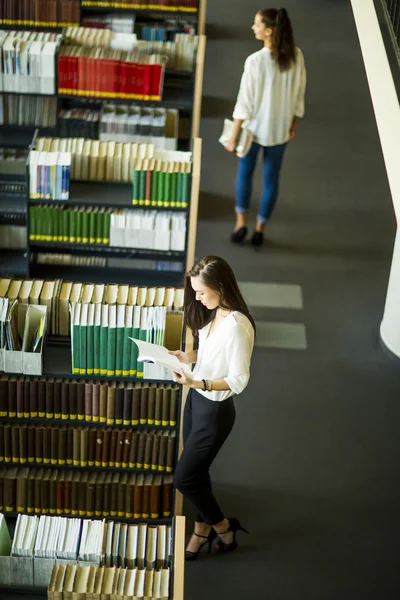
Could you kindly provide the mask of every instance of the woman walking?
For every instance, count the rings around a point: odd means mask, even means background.
[[[252,179],[258,155],[261,148],[263,156],[263,189],[257,218],[256,229],[250,241],[256,247],[262,245],[265,224],[270,218],[278,196],[279,175],[288,141],[295,138],[297,119],[304,116],[304,101],[306,82],[306,73],[303,55],[300,49],[296,48],[290,19],[285,8],[276,9],[262,9],[256,14],[252,28],[256,39],[263,42],[264,47],[247,58],[233,115],[234,125],[232,134],[225,147],[227,151],[234,153],[243,124],[253,136],[253,143],[247,155],[240,159],[236,183],[236,223],[231,236],[232,243],[241,243],[247,235],[247,212],[250,206],[252,190]]]
[[[176,488],[191,502],[196,511],[194,532],[185,553],[186,560],[195,560],[202,546],[208,545],[210,551],[213,540],[218,535],[217,549],[220,553],[237,549],[236,532],[242,528],[238,520],[234,518],[226,518],[213,494],[209,472],[212,463],[233,427],[235,418],[234,394],[240,394],[248,384],[250,373],[250,364],[254,340],[255,325],[240,291],[232,269],[221,257],[207,256],[200,261],[185,276],[185,323],[199,339],[198,351],[185,353],[181,351],[171,352],[182,362],[196,365],[190,377],[183,372],[174,375],[175,381],[190,387],[183,418],[183,434],[184,448],[176,469],[174,479]]]

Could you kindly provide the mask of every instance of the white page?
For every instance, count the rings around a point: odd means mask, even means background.
[[[191,370],[189,366],[179,361],[177,357],[169,354],[167,349],[165,347],[138,340],[130,337],[133,342],[136,343],[139,349],[139,355],[138,360],[141,362],[151,362],[178,373],[183,369],[187,374],[191,374]]]

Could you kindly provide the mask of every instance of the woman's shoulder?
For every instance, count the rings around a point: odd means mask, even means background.
[[[254,332],[253,326],[247,316],[242,313],[238,311],[231,312],[232,321],[231,322],[234,329],[239,332],[244,332],[253,334]]]
[[[304,62],[304,56],[302,50],[298,47],[296,47],[296,58],[299,59]]]
[[[245,65],[247,67],[249,67],[253,65],[257,65],[264,58],[265,54],[266,49],[269,54],[271,54],[269,50],[265,48],[262,48],[262,49],[251,54],[246,58]]]

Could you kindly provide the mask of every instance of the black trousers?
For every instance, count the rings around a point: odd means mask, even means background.
[[[184,448],[176,469],[174,479],[175,486],[192,504],[196,510],[196,521],[213,525],[223,520],[224,515],[213,494],[209,470],[212,463],[232,429],[235,421],[236,412],[232,397],[220,402],[211,401],[192,388],[189,392],[184,412],[183,423],[183,434]]]

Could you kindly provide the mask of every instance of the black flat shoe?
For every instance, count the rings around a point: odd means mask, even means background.
[[[264,237],[263,232],[255,231],[252,236],[251,238],[251,242],[252,246],[256,248],[260,247],[263,243]]]
[[[231,234],[231,241],[234,243],[241,243],[245,238],[249,229],[245,226],[244,226],[233,232]]]
[[[249,532],[241,526],[240,522],[235,518],[229,518],[229,527],[227,531],[219,533],[222,535],[229,532],[233,532],[233,541],[230,543],[224,543],[219,537],[216,546],[218,553],[225,553],[234,551],[238,546],[236,539],[236,533],[240,530],[248,534]]]
[[[192,561],[196,560],[199,554],[201,549],[206,545],[208,544],[208,555],[211,551],[211,549],[212,543],[216,536],[216,532],[212,528],[208,536],[202,536],[194,532],[194,535],[200,538],[202,538],[206,540],[205,542],[200,545],[199,549],[195,552],[189,551],[190,550],[185,550],[185,560],[188,561]]]

